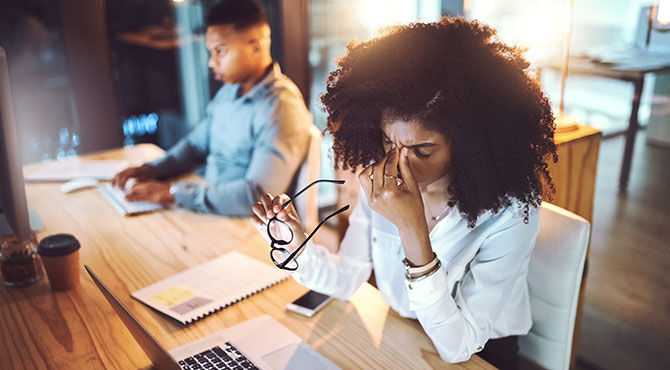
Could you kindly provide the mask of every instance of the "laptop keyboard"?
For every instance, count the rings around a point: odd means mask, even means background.
[[[223,350],[220,346],[216,346],[210,349],[178,362],[181,368],[186,370],[195,369],[223,369],[244,370],[248,369],[253,370],[259,369],[253,364],[238,350],[231,343],[226,342]]]

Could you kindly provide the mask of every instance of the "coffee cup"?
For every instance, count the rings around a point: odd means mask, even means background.
[[[53,291],[61,291],[73,289],[79,286],[80,275],[79,270],[79,255],[80,243],[75,237],[69,234],[55,234],[42,239],[39,244],[37,251],[41,259]]]

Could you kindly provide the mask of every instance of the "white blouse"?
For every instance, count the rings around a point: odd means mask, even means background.
[[[325,247],[309,243],[297,259],[299,267],[292,275],[296,281],[310,289],[346,300],[368,279],[373,268],[378,288],[382,296],[394,310],[404,317],[417,319],[431,339],[442,359],[448,362],[467,361],[471,355],[481,350],[489,339],[526,334],[531,326],[527,281],[529,259],[539,230],[539,209],[531,207],[528,224],[524,223],[522,209],[517,202],[495,214],[488,212],[480,216],[474,229],[469,228],[455,206],[434,226],[429,235],[432,248],[441,262],[440,270],[421,281],[409,282],[405,279],[404,253],[397,228],[382,216],[371,210],[363,191],[349,219],[350,223],[337,255],[331,254]]]

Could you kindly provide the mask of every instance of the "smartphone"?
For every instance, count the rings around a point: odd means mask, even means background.
[[[287,309],[289,310],[308,317],[312,316],[334,298],[311,290],[306,293],[291,303],[287,304]]]

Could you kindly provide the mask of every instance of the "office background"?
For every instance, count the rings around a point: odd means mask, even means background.
[[[27,163],[149,141],[167,149],[201,119],[205,106],[218,87],[206,67],[208,57],[202,34],[202,17],[212,0],[191,1],[153,0],[27,0],[0,2],[0,42],[8,53],[22,161]],[[666,348],[670,341],[670,321],[664,313],[670,305],[669,278],[664,272],[670,261],[666,248],[670,237],[663,205],[670,204],[664,171],[670,167],[670,153],[668,147],[647,144],[647,130],[638,136],[630,187],[623,195],[615,187],[624,138],[615,136],[602,142],[596,186],[590,268],[577,364],[583,368],[659,367],[670,360]],[[351,37],[369,38],[380,25],[437,20],[442,13],[476,18],[498,29],[504,40],[530,46],[529,59],[560,50],[565,23],[560,15],[567,1],[475,0],[264,0],[273,32],[273,55],[303,92],[320,129],[326,120],[318,101],[327,74]],[[639,0],[575,0],[571,48],[576,55],[601,44],[633,44],[639,37],[642,8],[651,2]],[[565,110],[580,121],[601,129],[605,135],[626,128],[632,91],[626,82],[595,77],[569,76]],[[667,77],[648,75],[640,109],[640,123],[644,126],[651,120],[669,118],[653,114],[667,108],[669,91]],[[560,74],[550,71],[542,75],[542,83],[554,106],[558,104]],[[323,208],[335,203],[336,192],[324,186],[320,197]],[[331,170],[328,154],[329,137],[324,138],[323,171]],[[668,42],[668,34],[659,36],[658,42]]]

